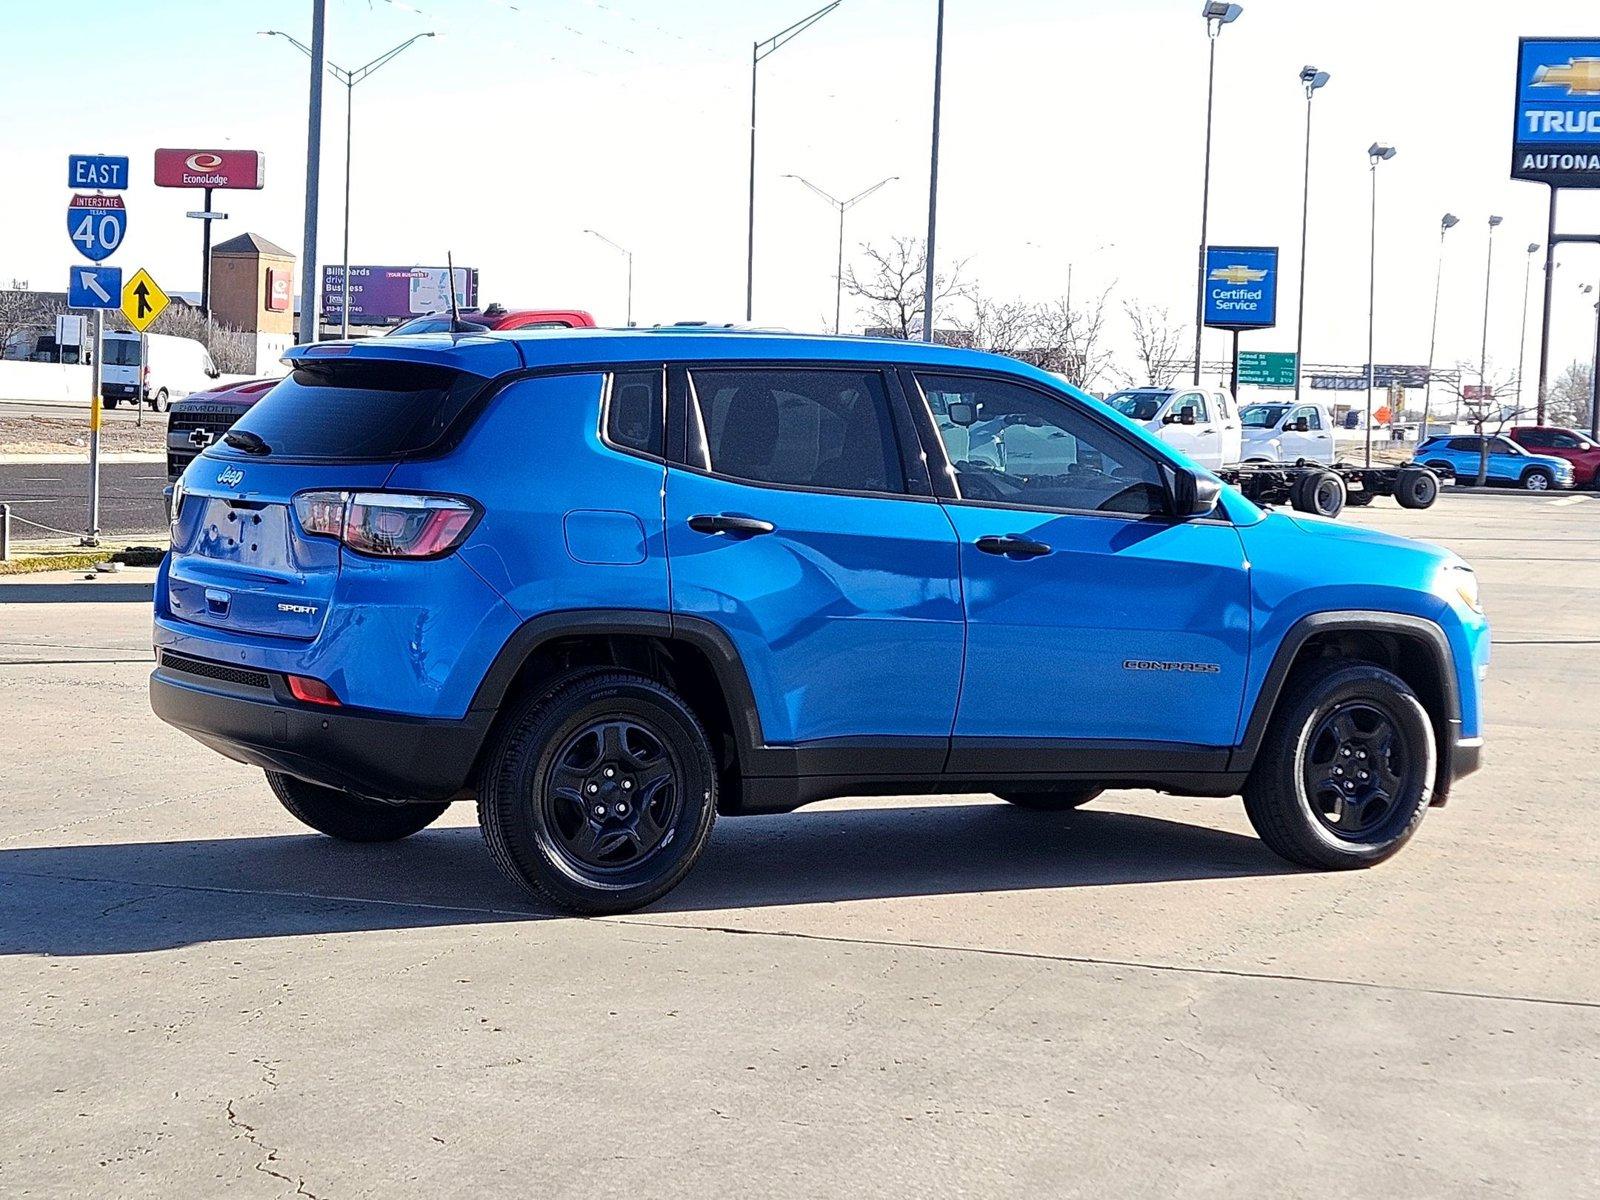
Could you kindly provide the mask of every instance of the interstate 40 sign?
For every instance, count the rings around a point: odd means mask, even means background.
[[[1600,39],[1524,38],[1519,41],[1511,176],[1566,188],[1600,188]]]
[[[77,250],[85,257],[96,262],[102,261],[116,251],[126,233],[126,210],[121,195],[91,194],[80,193],[72,195],[67,215],[68,234]]]

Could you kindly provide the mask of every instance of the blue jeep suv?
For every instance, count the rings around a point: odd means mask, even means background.
[[[1243,799],[1260,837],[1289,861],[1323,869],[1365,866],[1392,855],[1480,757],[1479,683],[1490,647],[1473,572],[1451,553],[1371,531],[1260,509],[1097,401],[1013,359],[901,341],[676,330],[417,335],[294,349],[291,374],[188,467],[173,495],[172,547],[156,586],[152,704],[159,716],[227,757],[262,768],[283,806],[307,825],[341,839],[383,842],[422,830],[454,801],[474,800],[491,857],[514,882],[571,911],[620,912],[662,897],[696,862],[718,814],[774,813],[833,796],[991,792],[1028,810],[1070,810],[1117,786]]]

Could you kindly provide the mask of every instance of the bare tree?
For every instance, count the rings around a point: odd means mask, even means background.
[[[1185,362],[1181,355],[1188,333],[1188,327],[1174,323],[1165,307],[1138,304],[1127,300],[1123,307],[1130,325],[1138,372],[1143,378],[1130,377],[1130,383],[1164,388],[1172,384]]]
[[[1110,288],[1079,307],[1074,307],[1066,297],[1035,307],[1033,325],[1035,365],[1063,376],[1076,387],[1091,391],[1100,377],[1113,369],[1113,360],[1106,338],[1106,317],[1109,307]]]
[[[860,271],[853,265],[846,269],[844,286],[847,293],[861,302],[867,327],[880,335],[908,340],[920,334],[922,317],[925,310],[924,291],[926,264],[926,246],[924,241],[909,237],[895,237],[886,250],[868,244],[861,249],[866,261]],[[952,263],[948,276],[935,272],[934,297],[936,313],[946,300],[965,294],[960,277],[964,262]]]
[[[973,348],[1010,356],[1031,362],[1035,361],[1032,353],[1037,341],[1038,312],[1036,308],[1021,300],[998,301],[974,289],[970,295],[971,319],[966,328]]]
[[[1458,381],[1450,389],[1459,401],[1479,439],[1479,461],[1474,486],[1483,487],[1487,481],[1489,446],[1491,438],[1499,436],[1509,422],[1528,411],[1514,404],[1504,404],[1499,397],[1515,394],[1519,378],[1515,371],[1498,371],[1491,362],[1486,370],[1480,372],[1477,364],[1462,362],[1457,365]],[[1493,433],[1487,432],[1487,427],[1493,424]],[[1463,382],[1469,379],[1477,379],[1476,383]]]
[[[13,342],[26,332],[35,329],[46,331],[53,327],[55,315],[66,310],[60,302],[24,289],[0,290],[0,357],[4,357]]]
[[[1566,367],[1550,388],[1546,401],[1546,413],[1552,423],[1586,429],[1589,423],[1592,398],[1592,365],[1576,359]]]

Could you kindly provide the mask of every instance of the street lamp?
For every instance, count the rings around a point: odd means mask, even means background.
[[[1369,296],[1365,444],[1365,465],[1370,467],[1373,411],[1372,392],[1375,385],[1374,348],[1377,188],[1376,168],[1379,163],[1393,158],[1397,152],[1394,147],[1375,142],[1368,149],[1371,180],[1370,240],[1369,251]]]
[[[836,276],[836,307],[834,333],[839,334],[841,330],[842,296],[842,272],[844,241],[845,213],[852,207],[889,183],[898,179],[898,176],[888,177],[847,199],[838,199],[805,178],[792,174],[785,174],[784,178],[796,180],[837,209],[839,215],[838,254]]]
[[[1529,302],[1529,293],[1531,281],[1531,269],[1533,257],[1542,247],[1540,243],[1529,243],[1526,248],[1524,291],[1524,300],[1519,328],[1519,346],[1515,400],[1518,413],[1522,413],[1520,400],[1526,348],[1526,331]]]
[[[1205,263],[1208,228],[1209,184],[1210,178],[1216,42],[1222,27],[1236,20],[1242,14],[1242,5],[1216,0],[1207,0],[1201,12],[1206,22],[1209,42],[1209,55],[1202,207],[1197,274],[1197,289],[1193,383],[1199,385],[1201,370],[1201,345],[1203,329],[1205,284]]]
[[[331,63],[326,64],[328,71],[347,88],[346,154],[344,199],[343,266],[341,337],[348,338],[350,305],[349,264],[353,91],[355,85],[363,81],[419,40],[443,36],[431,31],[415,35],[360,67],[349,71]],[[284,38],[315,62],[318,57],[313,51],[288,33],[277,30],[260,31],[260,36],[275,36]],[[456,284],[452,274],[449,284],[453,295]],[[309,271],[312,267],[308,264],[302,268]]]
[[[1306,264],[1309,196],[1309,167],[1310,163],[1312,102],[1314,93],[1326,84],[1330,77],[1329,73],[1307,64],[1298,75],[1306,95],[1306,121],[1299,291],[1296,343],[1296,364],[1294,397],[1297,404],[1301,397],[1303,353],[1304,307],[1307,270]]]
[[[614,249],[625,255],[627,266],[626,297],[626,307],[625,324],[631,328],[634,324],[632,314],[633,284],[633,255],[632,251],[620,245],[596,230],[590,228],[583,231],[593,236]]]
[[[1485,384],[1487,360],[1487,340],[1492,274],[1493,242],[1494,231],[1503,221],[1503,217],[1492,215],[1488,219],[1488,228],[1482,338],[1480,354],[1480,386]]]
[[[757,93],[758,67],[761,62],[815,24],[838,7],[844,0],[834,0],[766,40],[752,43],[750,136],[747,235],[747,274],[746,321],[753,321],[753,289],[754,229],[756,169]]]
[[[1448,212],[1443,215],[1440,224],[1440,245],[1436,270],[1436,282],[1425,388],[1425,398],[1423,424],[1420,436],[1425,438],[1431,413],[1431,397],[1433,364],[1435,357],[1445,234],[1459,222],[1459,218]]]

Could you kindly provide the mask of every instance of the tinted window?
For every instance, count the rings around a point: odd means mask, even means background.
[[[606,435],[611,444],[657,457],[664,457],[664,432],[661,370],[616,373],[612,376],[607,404]]]
[[[1147,515],[1167,511],[1165,487],[1156,460],[1069,404],[1017,384],[991,379],[921,375],[917,376],[956,473],[956,483],[962,498],[1032,507]]]
[[[233,429],[254,434],[267,444],[273,457],[332,459],[396,457],[421,451],[434,444],[486,381],[481,377],[433,365],[388,361],[345,361],[300,365],[239,420]],[[219,452],[230,455],[243,454],[223,444]]]
[[[1204,393],[1198,392],[1188,392],[1180,395],[1175,399],[1171,411],[1171,416],[1177,420],[1185,409],[1193,409],[1195,413],[1195,421],[1199,424],[1209,423],[1210,418],[1207,403]]]
[[[1479,452],[1479,439],[1475,437],[1458,437],[1450,439],[1448,446],[1451,451]]]
[[[1258,404],[1246,407],[1242,413],[1242,424],[1244,428],[1266,429],[1275,428],[1287,410],[1287,406],[1274,404]]]
[[[1552,433],[1547,435],[1547,440],[1540,442],[1536,442],[1531,438],[1524,438],[1525,442],[1530,445],[1547,445],[1554,448],[1567,449],[1580,449],[1583,443],[1573,435],[1564,433]]]
[[[1540,447],[1563,444],[1549,430],[1531,429],[1518,432],[1516,439],[1526,446]]]
[[[138,338],[128,339],[105,339],[103,346],[102,365],[127,366],[138,366],[140,362],[140,342]]]
[[[781,485],[864,492],[903,492],[905,483],[889,401],[881,375],[867,370],[695,370],[691,375],[691,397],[697,401],[698,437],[710,470],[734,478]]]

